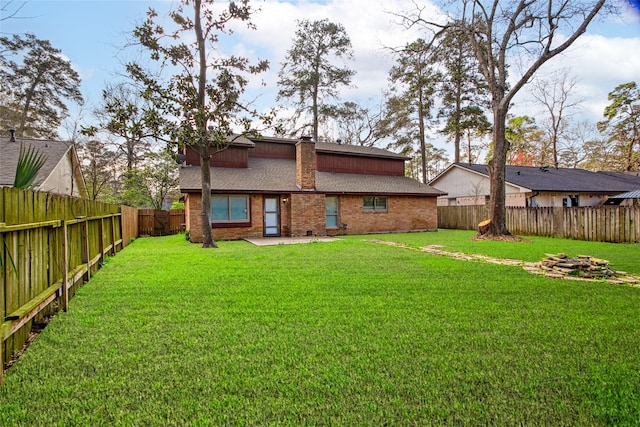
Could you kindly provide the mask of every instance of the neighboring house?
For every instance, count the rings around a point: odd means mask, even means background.
[[[76,151],[71,143],[54,140],[41,140],[9,136],[0,138],[0,187],[12,187],[14,183],[17,163],[22,145],[26,150],[30,145],[46,156],[46,160],[36,177],[32,186],[33,190],[77,197],[87,198],[88,194],[80,167]]]
[[[619,177],[599,172],[593,172],[582,169],[518,166],[506,166],[506,205],[515,207],[594,206],[601,204],[610,196],[636,189],[636,185]],[[483,205],[489,203],[490,185],[486,165],[461,163],[454,163],[430,182],[429,185],[446,192],[447,196],[441,196],[438,200],[438,206]]]
[[[635,206],[640,206],[640,189],[632,191],[615,195],[608,198],[604,204],[607,205]]]
[[[291,237],[429,230],[437,230],[437,217],[436,198],[444,193],[403,175],[407,157],[377,148],[321,143],[315,143],[307,137],[300,139],[264,138],[239,138],[228,148],[211,156],[212,224],[215,239],[236,239],[252,237],[277,236]],[[185,152],[185,160],[180,170],[180,189],[185,195],[186,224],[193,242],[202,241],[201,212],[201,175],[198,152],[189,146]]]
[[[607,175],[629,183],[634,187],[634,190],[612,196],[605,202],[605,205],[640,206],[640,171],[636,171],[634,172],[598,172],[601,174]]]

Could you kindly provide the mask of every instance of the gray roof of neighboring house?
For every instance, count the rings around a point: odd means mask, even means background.
[[[609,176],[628,183],[635,185],[635,187],[640,188],[640,172],[637,171],[633,172],[617,172],[603,171],[599,171],[598,174]]]
[[[17,142],[10,142],[10,138],[4,136],[0,138],[0,186],[13,186],[15,177],[16,167],[18,161],[21,144],[27,149],[30,145],[47,156],[45,163],[34,180],[34,186],[39,186],[52,172],[64,156],[68,153],[71,148],[71,144],[66,142],[54,140],[41,140],[26,138],[16,137]]]
[[[638,190],[631,191],[624,193],[611,196],[609,199],[640,199],[640,189],[636,189]]]
[[[296,184],[296,164],[294,160],[277,159],[249,158],[249,168],[211,168],[211,189],[215,192],[261,192],[288,193],[301,191]],[[445,193],[407,177],[316,172],[316,191],[322,193],[343,194],[387,194],[426,195],[439,196]],[[188,166],[180,168],[180,189],[184,192],[201,190],[200,167]]]
[[[535,191],[562,192],[593,192],[611,193],[634,190],[638,186],[612,175],[582,169],[542,167],[514,166],[508,165],[506,169],[506,182]],[[458,166],[483,174],[487,175],[487,166],[480,164],[457,163]]]

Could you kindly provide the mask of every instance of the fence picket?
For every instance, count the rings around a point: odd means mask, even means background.
[[[507,227],[512,233],[524,235],[554,236],[580,240],[625,243],[640,243],[640,206],[610,207],[547,207],[539,208],[507,207]],[[438,227],[443,228],[473,230],[477,229],[478,223],[487,218],[489,213],[486,205],[480,206],[438,206]]]
[[[0,386],[3,381],[4,365],[21,349],[29,334],[32,322],[60,305],[64,310],[68,309],[67,301],[82,283],[83,275],[87,276],[96,271],[107,252],[114,254],[126,246],[133,237],[137,237],[137,210],[75,198],[11,188],[0,188],[0,260],[0,272],[3,276],[3,283],[0,287],[0,369]],[[135,222],[134,227],[126,221]]]

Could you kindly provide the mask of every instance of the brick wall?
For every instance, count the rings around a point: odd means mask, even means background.
[[[291,236],[295,237],[304,236],[310,234],[314,236],[326,236],[325,203],[325,195],[314,193],[296,193],[291,195],[291,201],[290,212],[291,214],[290,223]]]
[[[214,240],[234,240],[249,237],[263,237],[263,231],[262,227],[263,219],[263,204],[261,195],[252,195],[250,198],[250,212],[251,226],[222,228],[213,228],[213,234]],[[191,193],[185,200],[185,208],[186,226],[189,231],[190,241],[199,243],[202,242],[201,201],[201,195]]]
[[[363,212],[363,196],[339,196],[339,213],[338,224],[347,224],[347,229],[328,229],[326,233],[330,235],[347,234],[362,234],[384,232],[398,232],[424,230],[437,230],[437,197],[387,196],[387,212]]]
[[[309,232],[314,236],[376,233],[387,232],[399,232],[437,229],[437,202],[435,197],[387,196],[387,212],[363,212],[363,196],[339,196],[339,213],[338,224],[347,224],[347,228],[327,229],[325,215],[325,195],[314,193],[295,193],[286,196],[287,202],[280,202],[281,214],[281,236],[292,237],[306,236]],[[250,199],[251,219],[251,227],[213,228],[213,235],[215,240],[231,240],[249,237],[263,237],[263,202],[262,195],[252,195]],[[189,194],[185,199],[185,211],[191,242],[202,242],[201,221],[201,198],[199,194]]]

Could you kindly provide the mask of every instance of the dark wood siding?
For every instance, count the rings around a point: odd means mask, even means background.
[[[255,145],[256,146],[249,151],[249,157],[266,158],[270,158],[289,159],[294,160],[296,153],[295,144],[277,143],[254,141]]]
[[[340,155],[324,153],[317,153],[317,170],[323,172],[348,173],[377,175],[394,176],[404,176],[404,160],[400,159],[389,159],[373,158],[357,156]]]
[[[248,155],[246,147],[228,147],[227,149],[217,152],[213,148],[209,149],[212,154],[211,161],[211,166],[214,167],[240,168],[244,168],[248,167]],[[189,146],[186,151],[186,157],[187,155],[186,164],[194,166],[200,166],[200,157],[196,148]]]

